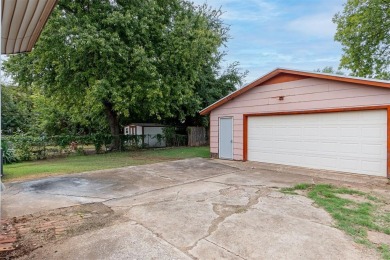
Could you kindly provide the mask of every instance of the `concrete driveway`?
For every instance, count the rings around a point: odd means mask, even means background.
[[[376,252],[356,243],[341,231],[335,228],[331,218],[324,210],[315,206],[311,200],[303,196],[286,195],[279,192],[280,188],[304,182],[313,183],[333,183],[388,195],[387,179],[308,170],[255,163],[247,163],[200,159],[185,160],[55,177],[23,182],[8,183],[2,198],[2,214],[11,217],[18,216],[85,203],[101,202],[122,216],[121,220],[109,226],[59,241],[34,251],[25,259],[355,259],[380,259]]]

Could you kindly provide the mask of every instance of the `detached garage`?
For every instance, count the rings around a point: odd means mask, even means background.
[[[210,114],[210,146],[212,157],[216,158],[259,162],[288,165],[386,177],[390,178],[390,81],[384,81],[283,69],[277,69],[220,100],[201,111],[202,115]]]

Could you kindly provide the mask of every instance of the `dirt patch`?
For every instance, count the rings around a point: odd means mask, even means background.
[[[385,244],[389,246],[390,246],[390,235],[389,235],[382,233],[373,231],[369,231],[367,232],[368,238],[371,242],[379,245],[381,244]]]
[[[11,251],[15,249],[15,243],[17,240],[17,236],[15,228],[12,224],[12,220],[1,220],[0,239],[0,254],[6,252]]]
[[[368,199],[365,197],[361,195],[355,194],[337,194],[338,197],[349,200],[353,201],[357,203],[373,203],[373,201]]]
[[[98,229],[113,224],[119,219],[119,215],[114,213],[110,208],[101,203],[92,203],[46,211],[34,214],[2,220],[2,227],[0,237],[0,242],[5,241],[3,247],[7,246],[9,250],[3,250],[0,254],[0,258],[10,259],[27,255],[36,249],[42,247],[47,244],[78,235],[89,231]]]

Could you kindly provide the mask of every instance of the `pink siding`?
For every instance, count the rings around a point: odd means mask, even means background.
[[[210,147],[211,153],[218,153],[218,118],[224,116],[233,116],[234,124],[233,146],[234,148],[234,160],[243,160],[243,114],[256,113],[264,113],[294,111],[299,111],[348,107],[373,106],[386,105],[390,105],[390,89],[346,83],[328,80],[310,78],[289,82],[262,86],[254,88],[219,107],[213,110],[210,115]],[[278,100],[279,95],[285,97],[283,101]]]

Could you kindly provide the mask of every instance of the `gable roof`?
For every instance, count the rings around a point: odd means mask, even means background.
[[[371,79],[355,77],[341,75],[321,73],[317,72],[312,72],[296,70],[281,68],[277,68],[252,82],[245,86],[235,91],[200,111],[200,115],[206,115],[216,108],[224,104],[238,96],[246,92],[255,87],[263,85],[268,85],[304,79],[309,78],[314,78],[323,79],[356,84],[378,87],[390,88],[390,81]]]

